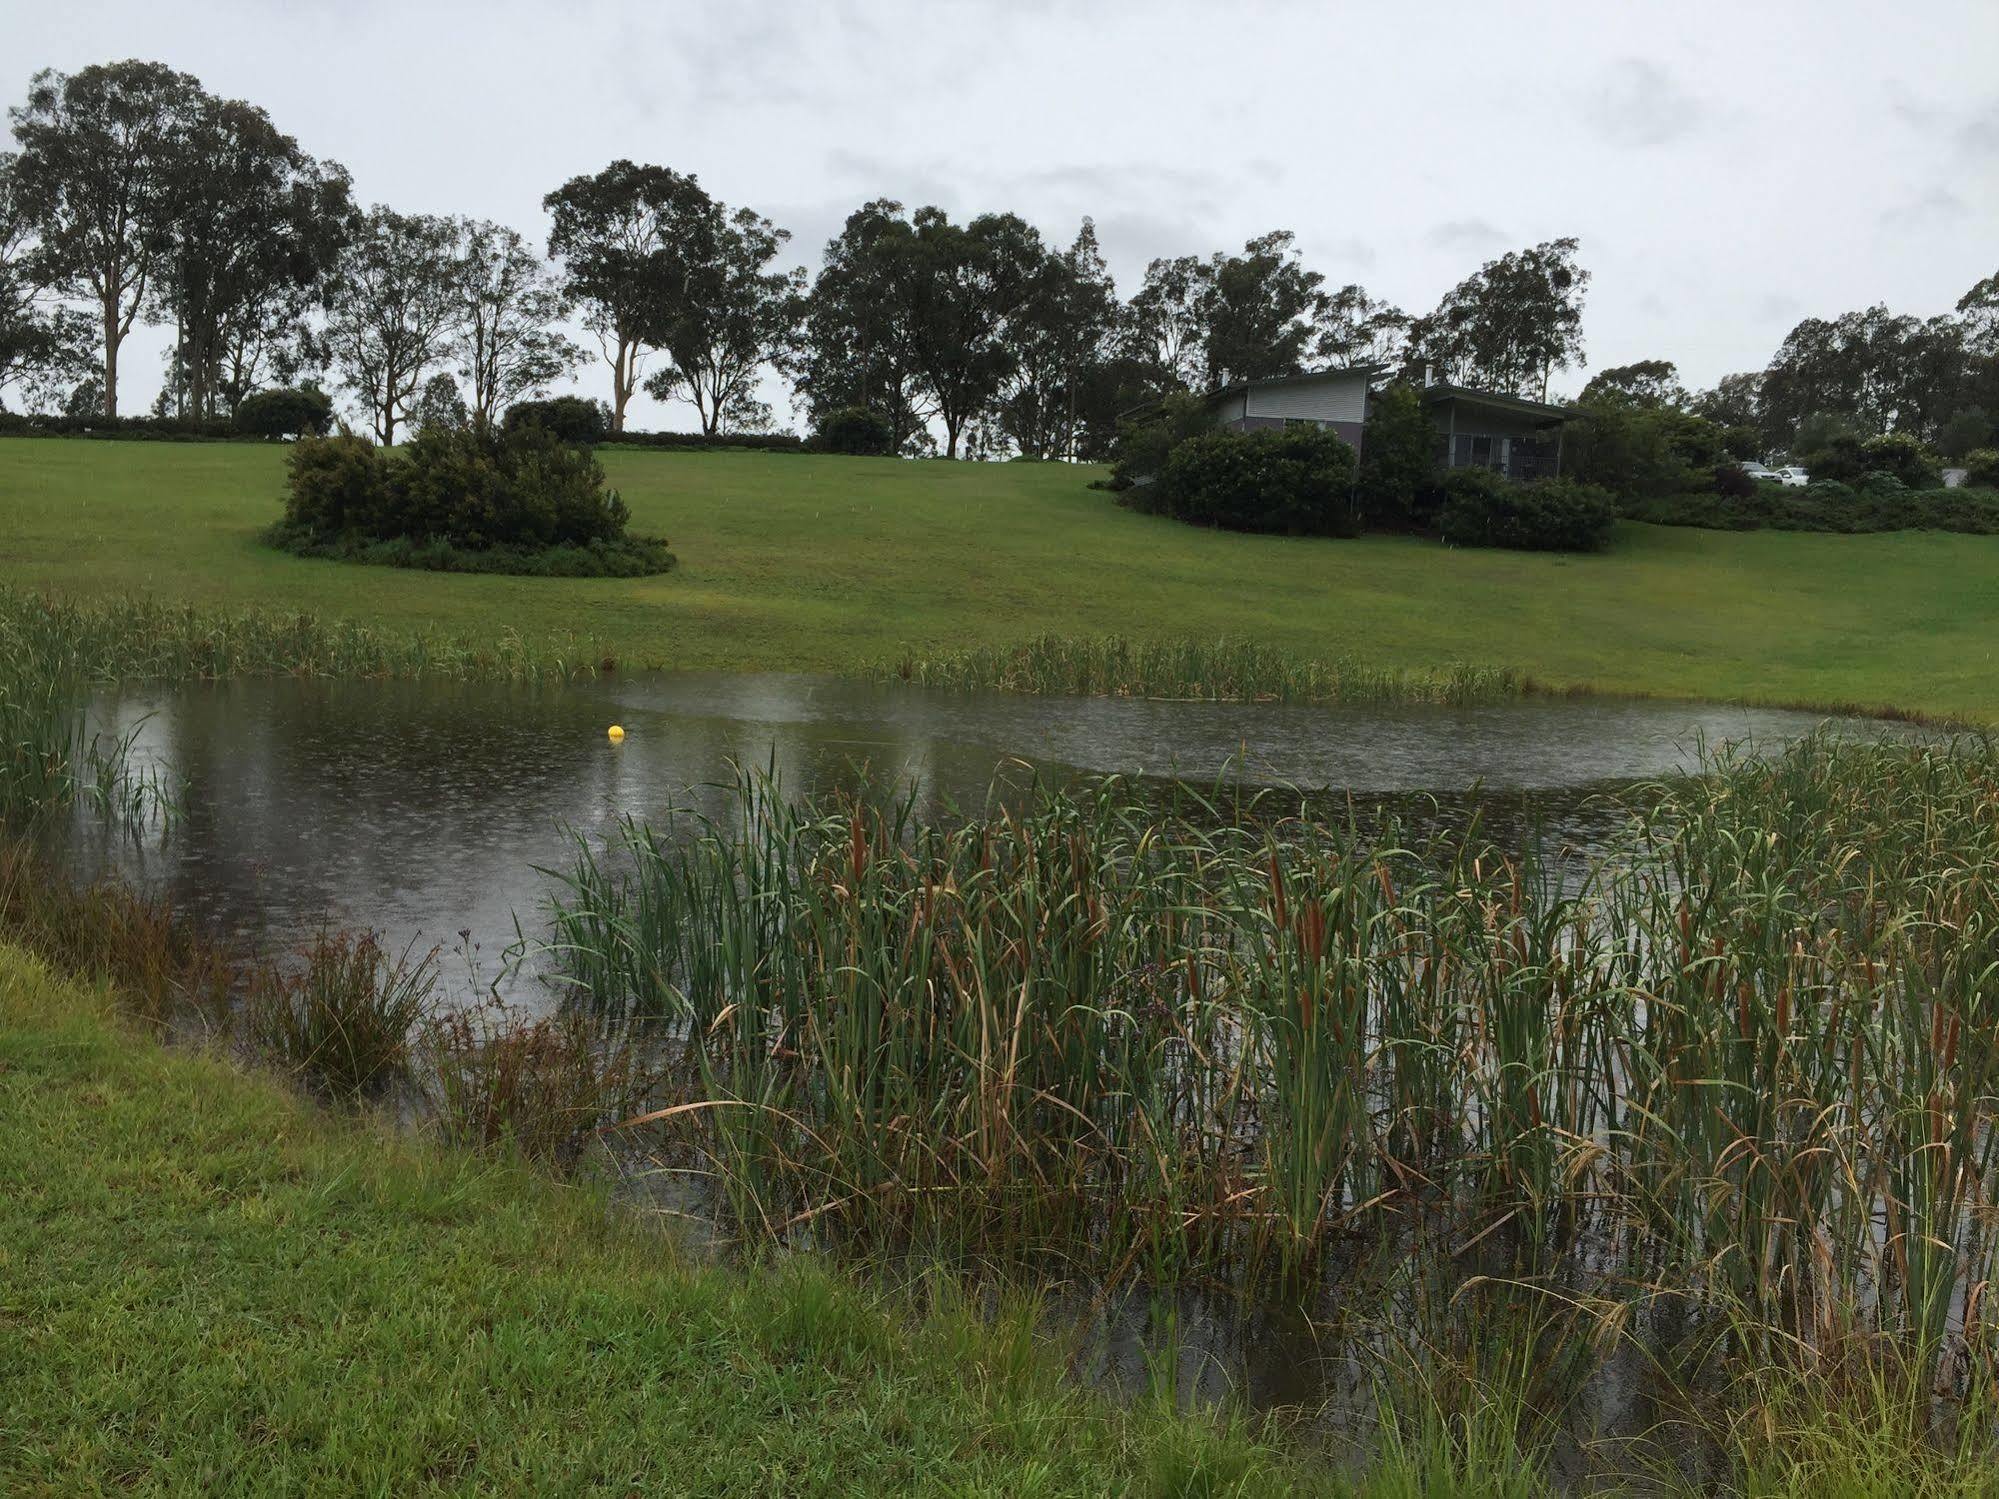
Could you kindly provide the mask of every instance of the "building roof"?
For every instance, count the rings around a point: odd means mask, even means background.
[[[1483,405],[1549,421],[1567,421],[1574,413],[1568,407],[1533,401],[1507,394],[1442,383],[1422,387],[1421,392],[1426,402],[1434,404],[1446,400],[1459,400],[1471,404]]]
[[[1388,366],[1377,364],[1363,364],[1283,376],[1236,381],[1205,393],[1203,400],[1213,401],[1251,389],[1259,389],[1304,384],[1330,378],[1359,376],[1371,378]]]

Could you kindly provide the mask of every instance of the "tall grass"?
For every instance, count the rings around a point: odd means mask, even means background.
[[[392,957],[371,934],[322,933],[289,964],[267,963],[254,974],[244,1000],[244,1031],[254,1048],[314,1086],[336,1096],[351,1098],[375,1091],[404,1074],[417,1028],[430,1014],[437,980],[430,956],[417,956],[412,949]]]
[[[307,613],[260,608],[206,609],[145,599],[76,599],[0,587],[0,662],[38,663],[35,674],[49,676],[47,663],[60,658],[89,681],[210,679],[244,675],[523,679],[578,676],[616,667],[615,652],[601,642],[577,635],[553,643],[532,641],[509,629],[477,637],[391,629]]]
[[[1300,660],[1270,645],[1246,639],[1168,642],[1045,634],[1012,645],[973,647],[927,658],[909,654],[875,668],[877,677],[925,686],[1037,693],[1126,696],[1181,700],[1334,704],[1432,703],[1471,704],[1516,698],[1537,689],[1523,673],[1507,668],[1456,664],[1434,669],[1388,668],[1347,657],[1331,660]]]
[[[1674,1302],[1676,1318],[1725,1342],[1893,1340],[1935,1381],[1992,1353],[1999,1058],[1999,755],[1989,745],[1893,746],[1816,739],[1773,763],[1713,758],[1702,775],[1650,788],[1619,847],[1581,872],[1458,837],[1409,848],[1394,828],[1167,813],[1115,781],[944,825],[917,824],[905,805],[860,798],[800,806],[746,783],[732,823],[626,827],[611,851],[582,850],[554,912],[557,949],[578,992],[617,1014],[650,1018],[679,1060],[676,1086],[644,1126],[720,1179],[739,1222],[758,1234],[841,1233],[879,1242],[940,1233],[992,1250],[1056,1253],[1108,1275],[1301,1274],[1356,1246],[1580,1287],[1621,1320],[1632,1303]]]

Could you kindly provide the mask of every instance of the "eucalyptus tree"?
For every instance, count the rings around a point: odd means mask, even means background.
[[[174,382],[194,416],[208,417],[225,401],[233,405],[267,373],[288,382],[307,361],[311,342],[306,316],[320,301],[357,218],[345,169],[314,160],[254,105],[204,95],[194,103],[184,154],[170,184],[157,314],[177,325]]]
[[[612,430],[623,431],[628,400],[638,388],[646,354],[662,346],[665,321],[687,293],[689,246],[713,207],[695,178],[664,167],[619,159],[596,174],[575,177],[545,197],[544,206],[552,216],[548,253],[566,267],[568,293],[584,312],[584,325],[595,337],[613,378]]]
[[[1324,305],[1323,276],[1304,267],[1291,232],[1277,230],[1248,241],[1240,254],[1217,254],[1209,261],[1205,299],[1204,360],[1208,383],[1217,387],[1234,381],[1291,375],[1306,367]]]
[[[1076,456],[1080,432],[1086,419],[1102,420],[1099,404],[1103,373],[1114,356],[1121,314],[1112,278],[1098,244],[1093,222],[1087,217],[1069,249],[1044,256],[1034,274],[1027,294],[1009,325],[1013,362],[1000,391],[996,415],[1000,429],[1021,453],[1035,457]]]
[[[34,228],[23,208],[15,184],[14,155],[0,153],[0,410],[9,389],[24,389],[33,397],[73,384],[89,367],[91,331],[87,317],[45,293],[34,266],[37,243]]]
[[[18,148],[14,190],[37,239],[33,273],[43,285],[92,304],[98,326],[103,414],[117,416],[120,348],[154,293],[156,276],[171,247],[175,194],[187,162],[188,144],[205,97],[197,79],[158,63],[131,60],[85,67],[73,75],[46,69],[33,76],[26,103],[9,111]]]
[[[556,327],[569,310],[569,299],[552,271],[516,230],[487,221],[461,220],[456,224],[455,276],[459,310],[459,331],[456,353],[471,394],[468,419],[477,431],[491,430],[509,405],[539,396],[581,362],[585,352]]]
[[[1453,382],[1476,384],[1508,393],[1545,399],[1552,373],[1583,363],[1582,310],[1591,274],[1578,263],[1578,240],[1562,237],[1499,257],[1454,287],[1431,314],[1412,320],[1406,356],[1411,365],[1424,364]]]
[[[447,359],[459,336],[464,315],[454,251],[456,232],[449,220],[423,215],[403,215],[379,205],[368,211],[340,258],[326,331],[330,352],[345,384],[365,409],[378,441],[392,446],[398,425],[408,419],[426,378]]]
[[[679,295],[657,311],[656,336],[669,361],[648,378],[645,388],[656,400],[685,399],[694,405],[705,435],[725,430],[755,430],[767,424],[770,408],[756,394],[764,370],[789,371],[797,358],[806,305],[806,273],[802,268],[780,269],[775,264],[791,235],[747,207],[732,212],[710,199],[685,234]]]
[[[991,410],[1018,357],[1013,340],[1014,324],[1032,295],[1047,253],[1039,233],[1013,213],[983,214],[963,225],[953,224],[942,208],[920,208],[911,219],[911,234],[899,245],[907,270],[901,284],[907,297],[911,359],[927,412],[944,426],[946,457],[957,457],[961,435]]]
[[[1342,367],[1363,365],[1400,366],[1411,320],[1406,312],[1385,300],[1372,297],[1358,283],[1351,283],[1320,297],[1314,313],[1311,351],[1316,365]]]
[[[876,412],[888,422],[893,453],[921,447],[928,439],[912,345],[910,300],[906,284],[910,266],[907,244],[914,232],[900,202],[879,198],[850,213],[840,233],[825,244],[822,265],[809,294],[795,388],[816,427],[835,411],[859,407]]]
[[[1155,259],[1148,264],[1140,287],[1127,305],[1125,322],[1128,357],[1144,374],[1153,395],[1175,390],[1197,390],[1207,386],[1206,356],[1211,270],[1197,255]]]

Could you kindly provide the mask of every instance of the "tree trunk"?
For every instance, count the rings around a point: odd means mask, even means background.
[[[621,433],[625,430],[626,408],[632,392],[634,381],[628,370],[635,356],[635,343],[619,336],[613,366],[614,397],[611,426],[612,432]]]
[[[959,425],[957,421],[947,414],[944,418],[947,429],[947,459],[955,460],[957,456]]]
[[[117,383],[120,334],[115,296],[103,300],[104,366],[104,413],[107,418],[115,420],[117,416]]]

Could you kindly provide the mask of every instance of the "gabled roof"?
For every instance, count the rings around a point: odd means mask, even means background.
[[[1574,413],[1568,407],[1533,401],[1507,394],[1442,383],[1421,387],[1421,393],[1426,402],[1432,404],[1453,399],[1512,411],[1522,415],[1550,420],[1568,420]]]
[[[1290,386],[1309,383],[1332,378],[1362,376],[1370,379],[1388,366],[1377,364],[1362,364],[1301,373],[1287,376],[1270,377],[1237,381],[1207,392],[1202,399],[1212,401],[1248,390]]]

